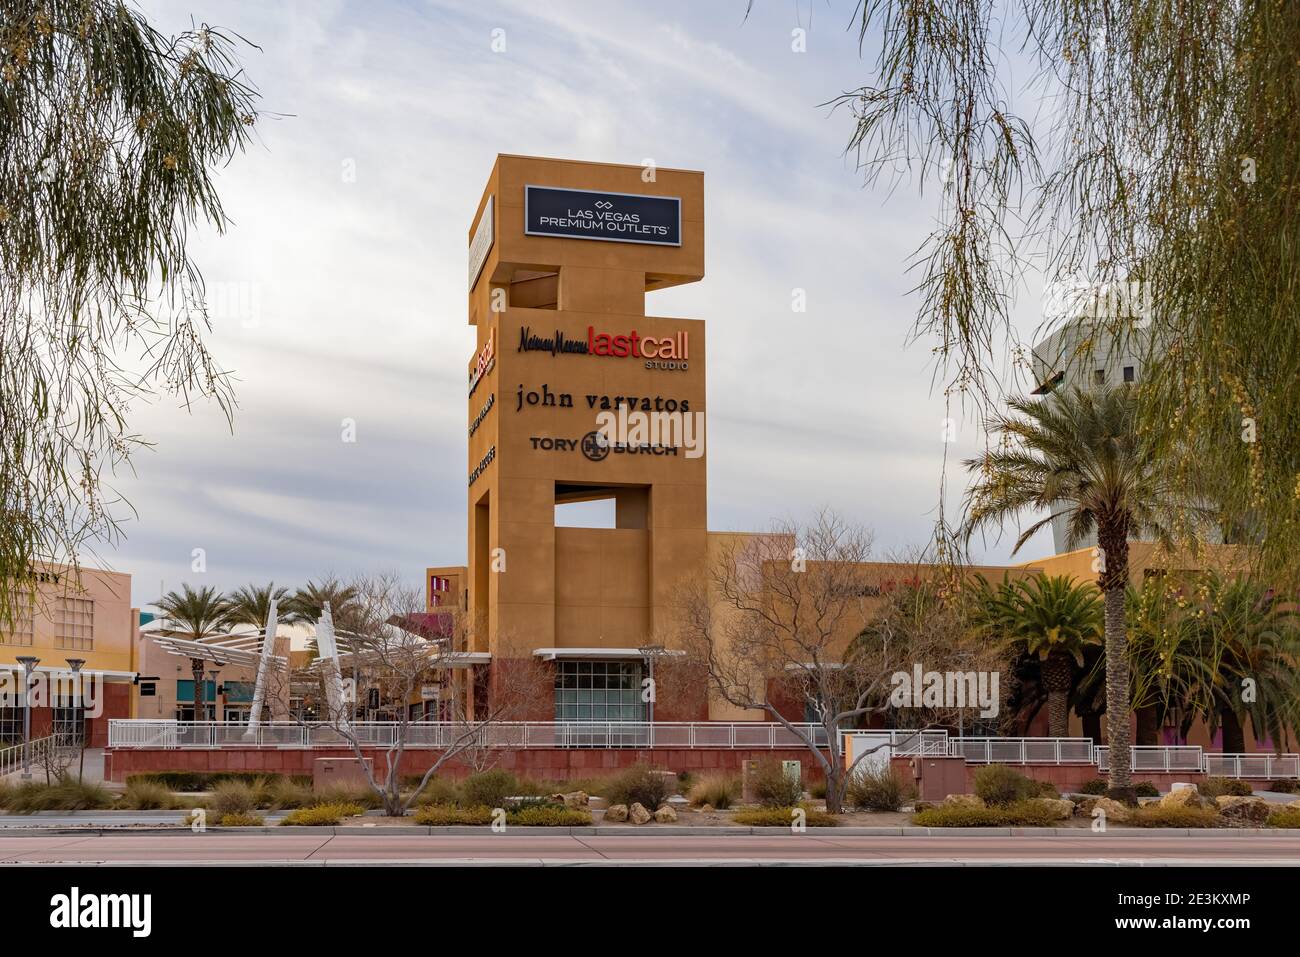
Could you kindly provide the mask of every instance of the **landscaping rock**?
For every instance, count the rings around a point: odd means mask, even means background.
[[[1075,808],[1073,802],[1065,799],[1056,799],[1047,797],[1031,798],[1028,803],[1049,809],[1057,820],[1068,820],[1073,816]]]
[[[665,804],[655,811],[653,817],[656,822],[668,824],[676,823],[678,819],[675,809],[669,805]]]
[[[622,804],[617,804],[609,807],[606,811],[603,820],[610,823],[618,823],[627,822],[629,815],[629,810],[627,806]]]
[[[575,808],[584,808],[588,806],[589,802],[589,796],[585,791],[579,790],[578,791],[567,793],[560,796],[566,807]]]
[[[1270,803],[1262,798],[1254,797],[1223,795],[1216,799],[1219,810],[1225,822],[1240,826],[1257,826],[1265,823],[1271,811]]]
[[[701,805],[698,809],[700,813],[712,813],[716,810],[711,804],[707,803]]]
[[[1296,810],[1300,810],[1300,800],[1296,800],[1288,803],[1285,806],[1286,808]]]
[[[652,820],[653,816],[640,802],[632,804],[628,810],[628,819],[632,824],[641,825],[647,823]]]
[[[1184,788],[1173,790],[1161,797],[1159,803],[1160,807],[1184,807],[1199,808],[1206,805],[1194,784]]]
[[[1108,823],[1126,823],[1132,818],[1132,809],[1121,803],[1110,798],[1100,797],[1094,800],[1086,812],[1087,816],[1092,817],[1094,811],[1098,808],[1102,810]],[[1090,802],[1081,802],[1081,808]]]
[[[946,796],[942,802],[942,805],[949,806],[973,807],[982,808],[986,806],[982,798],[974,794],[952,794]]]

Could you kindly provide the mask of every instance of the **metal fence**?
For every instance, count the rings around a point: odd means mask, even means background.
[[[713,749],[794,749],[806,747],[805,740],[778,722],[504,722],[475,727],[453,722],[410,722],[406,727],[406,748],[444,750],[471,738],[475,746],[506,749],[593,749],[626,748]],[[348,746],[348,740],[335,727],[318,723],[275,722],[261,725],[251,736],[244,722],[188,722],[148,719],[110,719],[108,747],[152,749],[216,749],[234,747],[309,749]],[[853,730],[843,732],[839,744],[842,754],[844,734],[889,735],[892,755],[947,755],[962,757],[972,764],[996,763],[1042,765],[1095,764],[1103,773],[1109,769],[1109,747],[1093,745],[1089,738],[1033,738],[949,737],[944,730]],[[1300,754],[1206,754],[1198,745],[1132,746],[1132,770],[1139,772],[1198,772],[1233,778],[1300,779]],[[397,742],[400,726],[397,722],[354,722],[350,731],[364,747],[391,747]],[[22,766],[22,745],[0,749],[0,777]],[[818,723],[793,726],[820,747],[828,746],[825,729]],[[60,746],[54,736],[32,742],[34,766],[42,760],[40,749]]]
[[[420,749],[443,749],[469,741],[476,746],[509,749],[572,748],[775,749],[806,747],[800,732],[822,748],[828,740],[824,727],[816,724],[795,724],[796,733],[778,723],[738,722],[506,722],[477,726],[451,722],[412,722],[406,725],[405,747]],[[348,738],[335,726],[317,723],[276,722],[262,725],[252,734],[245,723],[202,722],[138,719],[109,719],[109,747],[181,749],[236,747],[273,748],[316,748],[349,746]],[[397,743],[402,726],[395,722],[352,722],[348,730],[362,747],[391,747]]]
[[[49,735],[32,741],[27,744],[17,744],[0,749],[0,778],[21,770],[24,764],[24,751],[28,752],[30,768],[38,769],[44,766],[55,751],[67,751],[77,746],[74,736],[62,735]]]
[[[1206,774],[1217,776],[1237,778],[1300,779],[1300,755],[1295,754],[1221,753],[1206,753],[1204,757]]]
[[[1090,764],[1094,762],[1093,743],[1089,738],[1021,738],[966,737],[948,739],[948,754],[963,757],[970,763],[1067,764]]]
[[[1204,754],[1200,746],[1182,745],[1156,746],[1145,746],[1133,745],[1131,749],[1131,767],[1132,771],[1151,772],[1170,772],[1183,771],[1202,772],[1204,768]],[[1100,771],[1107,771],[1109,767],[1109,746],[1097,746],[1095,750],[1096,754],[1096,762]]]

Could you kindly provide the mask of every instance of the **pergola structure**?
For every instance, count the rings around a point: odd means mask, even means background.
[[[278,627],[278,612],[276,600],[272,599],[265,628],[256,632],[232,633],[196,640],[163,634],[148,637],[169,654],[221,666],[232,664],[256,669],[256,679],[246,738],[250,740],[255,737],[261,722],[261,714],[265,701],[270,669],[274,666],[288,671],[288,657],[274,654],[274,643]],[[201,669],[195,669],[195,681],[201,682]]]

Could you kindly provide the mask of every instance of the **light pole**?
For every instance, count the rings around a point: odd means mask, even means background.
[[[31,676],[40,659],[33,656],[19,656],[15,659],[24,667],[24,689],[23,698],[24,720],[24,738],[22,779],[31,780],[30,757],[31,705],[30,697]]]
[[[213,697],[212,714],[214,722],[218,720],[217,707],[219,702],[218,697],[218,684],[217,680],[220,672],[220,668],[213,668],[208,671],[213,687]],[[206,702],[206,689],[205,687],[204,696]]]
[[[84,773],[85,735],[85,721],[84,702],[79,675],[81,670],[85,663],[85,659],[75,658],[67,658],[66,661],[73,673],[74,678],[75,700],[76,727],[79,747],[79,769],[78,782],[82,782]]]
[[[643,655],[647,663],[649,686],[649,697],[647,701],[647,715],[649,728],[648,739],[648,746],[654,747],[654,707],[657,694],[657,686],[655,680],[655,662],[658,657],[666,655],[668,650],[662,645],[646,645],[638,648],[638,652]]]

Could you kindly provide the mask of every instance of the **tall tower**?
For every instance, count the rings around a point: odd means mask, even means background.
[[[503,155],[495,163],[469,233],[469,321],[478,334],[468,379],[468,607],[477,626],[472,651],[491,653],[490,674],[498,679],[512,664],[532,657],[554,662],[557,678],[555,712],[538,719],[634,720],[644,717],[625,687],[646,665],[644,648],[666,641],[676,585],[683,577],[702,574],[706,557],[705,336],[703,321],[647,316],[646,292],[701,279],[704,272],[703,173]],[[616,518],[614,528],[556,528],[556,504],[612,499]],[[706,718],[708,705],[702,700],[673,714],[656,712],[655,720]],[[636,426],[653,420],[674,432],[638,433]],[[625,431],[609,433],[609,415],[619,418]]]

